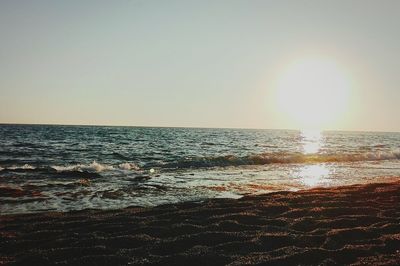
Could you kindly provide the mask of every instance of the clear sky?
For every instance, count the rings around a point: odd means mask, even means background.
[[[351,97],[336,123],[324,125],[327,129],[400,131],[400,1],[339,1],[233,1],[29,1],[1,0],[0,8],[0,123],[104,124],[119,125],[265,128],[292,128],[301,127],[286,116],[284,109],[276,107],[277,83],[290,76],[287,67],[297,60],[313,58],[324,58],[337,65],[349,88],[347,93]],[[305,101],[304,106],[313,107],[312,101]],[[294,101],[287,91],[288,103]],[[316,113],[321,106],[320,102],[315,107]]]

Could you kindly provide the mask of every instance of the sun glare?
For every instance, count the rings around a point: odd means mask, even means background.
[[[329,183],[329,178],[330,172],[328,168],[324,165],[308,165],[301,167],[297,175],[297,176],[304,185],[309,186],[314,186],[321,185],[325,183]]]
[[[323,145],[323,137],[321,131],[315,130],[314,131],[310,130],[302,130],[300,134],[302,139],[302,143],[303,153],[306,154],[311,154],[319,152]]]
[[[309,129],[322,129],[332,127],[341,119],[348,109],[350,94],[350,80],[338,64],[331,60],[325,59],[304,59],[296,62],[288,66],[279,77],[276,85],[277,105],[278,109],[289,120],[298,127]]]

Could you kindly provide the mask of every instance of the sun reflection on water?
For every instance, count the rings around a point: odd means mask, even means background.
[[[328,183],[329,183],[330,170],[324,164],[320,164],[318,165],[307,165],[300,168],[298,174],[297,172],[297,176],[300,180],[300,182],[307,186],[313,186],[322,185]]]
[[[330,178],[331,172],[329,168],[324,164],[315,164],[311,165],[304,165],[299,168],[296,174],[296,176],[300,181],[303,185],[313,187],[311,186],[316,186],[325,185],[330,182]],[[305,154],[316,154],[321,152],[321,150],[324,146],[324,138],[322,132],[317,130],[304,130],[300,132],[301,138],[302,152]]]
[[[301,137],[301,141],[302,149],[304,154],[309,154],[318,153],[323,146],[324,142],[323,137],[321,131],[305,130],[304,130],[300,132]]]

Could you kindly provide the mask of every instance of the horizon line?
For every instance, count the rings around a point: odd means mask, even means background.
[[[88,127],[124,127],[147,128],[176,128],[199,129],[227,129],[250,130],[275,130],[298,131],[305,131],[308,129],[284,128],[262,128],[240,127],[219,127],[185,126],[166,126],[146,125],[148,126],[142,125],[125,125],[93,124],[72,124],[50,123],[20,123],[0,122],[0,126],[4,125],[29,126],[74,126],[79,127],[77,126]],[[333,129],[324,129],[318,130],[315,131],[326,132],[353,132],[376,133],[400,133],[400,131],[371,130],[355,130]]]

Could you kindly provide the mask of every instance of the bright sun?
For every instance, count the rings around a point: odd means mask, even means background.
[[[318,58],[319,59],[308,59],[297,61],[286,68],[280,76],[276,85],[277,106],[280,112],[299,127],[304,128],[320,129],[324,128],[331,127],[342,118],[348,109],[351,85],[350,80],[340,66],[331,60]]]

